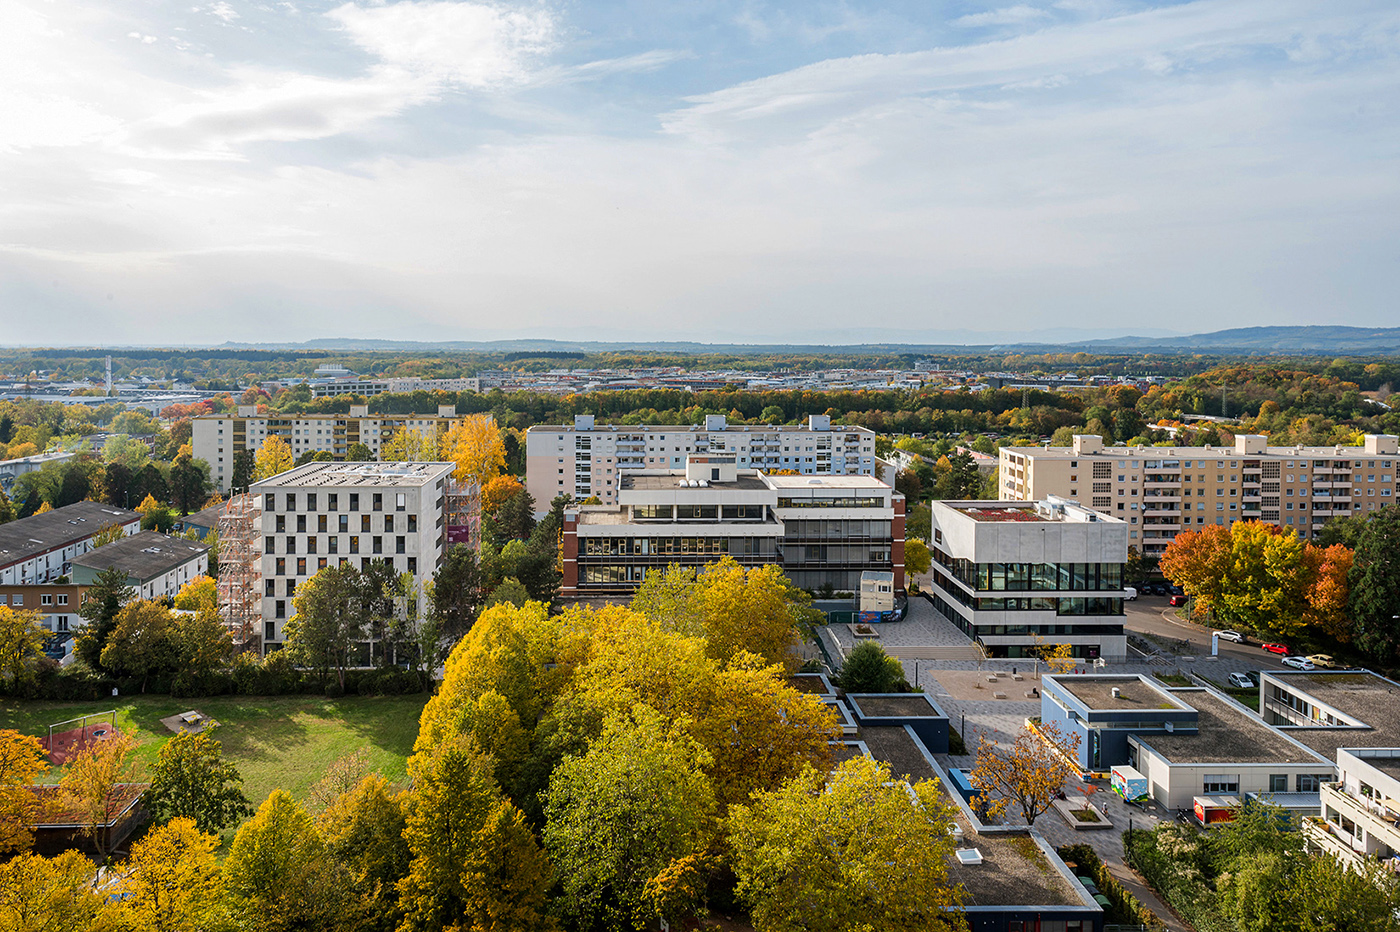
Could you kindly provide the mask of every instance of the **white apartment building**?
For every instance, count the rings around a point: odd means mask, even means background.
[[[605,504],[617,504],[622,470],[684,469],[688,454],[733,455],[737,468],[772,472],[787,470],[803,475],[875,475],[875,433],[866,427],[833,427],[829,416],[812,415],[805,426],[729,426],[724,415],[707,415],[704,425],[654,426],[596,425],[592,415],[578,415],[573,424],[530,427],[526,435],[527,488],[539,511],[546,510],[555,496],[568,493],[581,500],[595,495]]]
[[[70,572],[73,560],[93,549],[93,538],[108,526],[119,525],[127,536],[135,534],[140,530],[140,515],[133,511],[97,502],[84,501],[0,525],[0,586],[29,585],[49,583]]]
[[[292,602],[297,586],[333,562],[338,565],[354,561],[362,570],[373,561],[387,561],[400,574],[411,573],[421,590],[439,566],[445,552],[447,487],[454,463],[354,463],[312,462],[250,485],[250,492],[261,497],[264,649],[280,647],[284,640],[284,625],[293,613]],[[419,617],[426,606],[419,601]]]
[[[1357,515],[1396,502],[1399,457],[1395,435],[1368,435],[1359,447],[1268,446],[1266,436],[1238,435],[1233,447],[1105,447],[1100,436],[1077,435],[1072,447],[1001,448],[999,485],[1003,498],[1032,501],[1055,495],[1079,501],[1127,522],[1129,542],[1147,556],[1159,556],[1178,532],[1250,518],[1291,528],[1307,539],[1315,535],[1330,517]]]
[[[294,457],[299,458],[307,453],[327,452],[340,461],[351,444],[365,444],[377,457],[382,444],[399,431],[407,429],[432,437],[445,432],[459,420],[454,406],[440,406],[437,415],[369,415],[368,406],[351,406],[349,414],[305,414],[293,416],[259,415],[255,406],[239,406],[237,415],[205,415],[192,418],[192,447],[194,457],[210,463],[212,479],[221,493],[228,493],[232,479],[234,454],[243,450],[257,451],[269,436],[279,436],[290,445]]]
[[[73,561],[72,580],[76,586],[92,586],[102,571],[115,568],[127,573],[127,584],[135,590],[137,598],[147,600],[173,598],[191,579],[208,574],[209,544],[179,538],[153,531],[143,531],[84,554]]]
[[[1356,747],[1338,749],[1336,763],[1339,774],[1337,781],[1323,784],[1320,791],[1321,819],[1304,823],[1305,840],[1310,849],[1330,853],[1346,864],[1358,867],[1365,859],[1371,859],[1396,872],[1400,872],[1400,748]]]
[[[475,377],[440,379],[424,379],[415,377],[374,379],[353,376],[309,381],[313,398],[317,398],[351,394],[370,396],[387,393],[404,393],[416,391],[443,391],[460,392],[465,391],[480,392],[480,379]]]
[[[1121,659],[1126,656],[1126,637],[1124,632],[1122,570],[1127,557],[1128,527],[1122,520],[1053,496],[1043,501],[932,501],[931,594],[936,608],[993,657],[1030,657],[1045,644],[1070,644],[1076,657]]]

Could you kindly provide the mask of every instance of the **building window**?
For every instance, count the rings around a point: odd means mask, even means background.
[[[406,553],[406,539],[403,535],[396,537],[396,548],[395,552],[398,554],[402,554]]]
[[[359,512],[359,493],[349,493],[349,511],[354,512]]]
[[[265,622],[264,627],[264,641],[275,641],[275,622]]]
[[[294,536],[286,536],[286,554],[295,554],[297,551],[297,538]]]
[[[286,493],[286,510],[289,512],[296,512],[296,493]]]
[[[351,536],[349,539],[349,552],[353,554],[359,552],[359,536]]]
[[[363,532],[371,532],[370,515],[366,514],[361,516],[360,530]]]
[[[394,530],[394,516],[391,514],[384,516],[384,531],[391,534]]]
[[[307,542],[306,552],[309,554],[313,554],[317,553],[318,547],[318,540],[315,536],[307,538],[306,544]]]
[[[275,618],[286,618],[286,602],[283,600],[277,600],[275,603]]]
[[[382,493],[373,493],[372,498],[372,510],[377,512],[382,511],[383,499]]]
[[[57,597],[57,604],[60,606],[67,606],[69,603],[69,598],[67,594],[59,594]]]
[[[307,530],[307,526],[306,515],[302,514],[297,516],[296,531],[299,534],[305,534]]]
[[[306,557],[300,557],[297,561],[297,576],[306,576]]]
[[[414,514],[409,514],[407,517],[407,529],[409,533],[415,533],[418,529],[418,517]]]
[[[372,552],[375,554],[380,554],[383,552],[382,547],[382,537],[376,535],[372,539]]]
[[[349,528],[348,515],[338,515],[338,531],[341,533],[348,533]]]
[[[1208,795],[1221,794],[1239,794],[1239,774],[1205,774],[1203,780],[1203,793]]]
[[[289,599],[294,596],[297,583],[296,579],[288,579],[286,585],[286,594]]]
[[[306,503],[308,512],[315,512],[317,509],[317,497],[316,493],[308,493]]]
[[[275,580],[271,579],[265,579],[265,596],[272,597],[276,595],[275,586]]]
[[[52,594],[41,594],[41,605],[52,605],[53,599]]]
[[[61,633],[69,631],[69,619],[67,615],[57,615],[57,625],[56,630]]]
[[[333,554],[338,553],[338,546],[339,538],[333,536],[328,538],[328,543],[327,552]]]
[[[276,515],[274,522],[275,525],[274,529],[276,533],[285,533],[286,529],[286,520],[284,515]]]
[[[406,511],[406,493],[399,492],[401,493],[396,493],[396,500],[395,511]]]
[[[407,557],[407,571],[411,574],[417,574],[417,557]]]
[[[1287,774],[1274,774],[1269,776],[1269,788],[1270,792],[1287,792]]]
[[[333,512],[338,510],[338,493],[328,493],[327,502],[327,509]]]
[[[268,512],[276,512],[276,501],[274,492],[265,494],[264,510]]]
[[[1326,778],[1322,775],[1306,774],[1299,774],[1296,778],[1296,782],[1297,792],[1319,792],[1322,784]]]
[[[326,515],[323,514],[318,516],[317,529],[318,533],[326,533],[327,529],[328,519]]]
[[[286,560],[282,557],[277,557],[275,563],[275,571],[274,575],[278,576],[282,576],[286,575]]]

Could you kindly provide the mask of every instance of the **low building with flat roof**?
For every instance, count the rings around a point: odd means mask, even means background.
[[[639,587],[646,574],[669,565],[700,566],[730,556],[743,566],[779,565],[794,584],[802,588],[857,592],[865,571],[889,573],[895,591],[904,589],[904,497],[871,476],[774,476],[738,467],[735,456],[690,454],[685,470],[647,470],[622,473],[617,505],[582,505],[566,510],[564,518],[562,595],[569,598],[624,595]]]
[[[1041,502],[999,501],[934,501],[931,506],[932,539],[931,596],[936,608],[993,657],[1032,657],[1047,644],[1070,644],[1074,656],[1092,659],[1125,657],[1123,566],[1127,560],[1128,532],[1124,521],[1053,496]]]
[[[133,511],[97,502],[83,501],[0,525],[0,585],[30,585],[54,582],[58,577],[69,574],[73,560],[92,549],[93,539],[107,528],[118,525],[127,536],[140,530],[140,515]]]
[[[1341,748],[1400,748],[1400,684],[1367,670],[1263,671],[1260,680],[1260,709],[1264,720],[1331,761]]]
[[[79,586],[92,586],[101,572],[114,568],[127,573],[127,584],[136,590],[138,598],[148,600],[174,597],[185,584],[196,577],[207,574],[210,545],[151,531],[143,532],[108,544],[75,559],[73,563],[73,582]]]

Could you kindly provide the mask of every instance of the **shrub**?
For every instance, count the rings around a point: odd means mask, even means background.
[[[1062,859],[1075,864],[1077,874],[1091,877],[1102,895],[1110,901],[1105,918],[1109,923],[1143,925],[1152,928],[1161,928],[1161,922],[1111,874],[1092,847],[1086,844],[1079,843],[1060,847],[1057,852]]]
[[[897,691],[904,681],[902,664],[899,660],[888,656],[879,644],[867,641],[858,645],[847,655],[840,671],[840,685],[848,693],[884,693]]]

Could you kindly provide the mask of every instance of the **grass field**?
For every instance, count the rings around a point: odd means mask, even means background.
[[[238,695],[185,700],[156,696],[125,697],[90,703],[32,702],[0,698],[0,728],[44,737],[49,724],[116,708],[118,728],[137,739],[138,778],[144,778],[160,747],[172,736],[159,719],[195,708],[219,722],[216,734],[223,745],[225,759],[235,764],[243,775],[245,794],[255,807],[275,788],[285,789],[300,801],[333,761],[359,748],[368,747],[368,766],[393,782],[405,781],[405,763],[417,735],[419,717],[428,695],[330,699],[312,696],[249,697]],[[55,782],[59,775],[52,771],[48,779]]]

